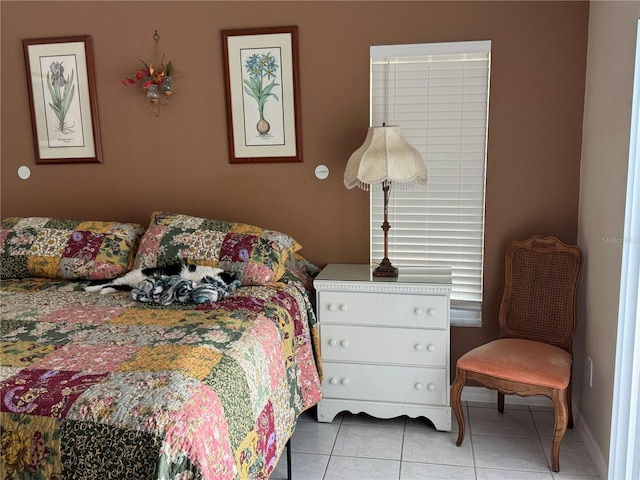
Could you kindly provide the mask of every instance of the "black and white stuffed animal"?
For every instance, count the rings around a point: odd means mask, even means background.
[[[162,267],[156,267],[131,270],[123,276],[113,279],[99,280],[90,282],[84,291],[91,292],[99,292],[102,294],[108,294],[117,291],[131,291],[143,281],[168,276],[178,276],[185,280],[200,282],[210,282],[213,280],[218,279],[227,284],[231,284],[235,278],[235,274],[216,267],[194,265],[181,263],[167,265]]]

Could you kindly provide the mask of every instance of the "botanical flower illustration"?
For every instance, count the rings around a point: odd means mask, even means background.
[[[74,124],[68,125],[65,121],[69,109],[75,93],[74,76],[73,69],[70,76],[64,77],[64,68],[61,62],[52,62],[50,66],[50,72],[47,73],[47,84],[52,100],[49,105],[55,114],[58,120],[56,130],[64,134],[68,134],[73,132]]]
[[[270,52],[265,54],[253,54],[246,60],[245,67],[250,79],[243,80],[245,85],[244,90],[248,95],[254,98],[257,102],[260,119],[256,127],[258,131],[261,135],[265,135],[270,129],[270,125],[264,118],[264,105],[271,96],[279,100],[276,94],[271,91],[280,84],[274,83],[277,78],[276,73],[279,67],[274,56]],[[265,80],[270,83],[265,84]]]

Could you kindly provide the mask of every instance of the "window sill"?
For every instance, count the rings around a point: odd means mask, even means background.
[[[481,311],[464,310],[453,308],[451,308],[450,313],[450,325],[458,327],[482,327]]]

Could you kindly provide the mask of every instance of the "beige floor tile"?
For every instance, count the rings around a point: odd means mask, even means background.
[[[427,419],[401,417],[385,420],[362,414],[340,413],[332,423],[317,423],[314,409],[304,413],[292,438],[292,454],[293,480],[421,480],[426,479],[461,480],[595,480],[599,478],[595,465],[592,461],[577,430],[568,430],[561,447],[560,460],[561,472],[553,474],[550,469],[549,453],[554,417],[553,409],[544,407],[508,406],[503,414],[498,413],[493,404],[470,404],[465,404],[466,435],[461,447],[456,447],[457,423],[453,417],[453,432],[438,432]],[[274,480],[286,480],[286,451],[270,478]]]

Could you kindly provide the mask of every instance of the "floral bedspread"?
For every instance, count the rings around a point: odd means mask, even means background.
[[[314,351],[317,345],[315,320],[305,289],[294,283],[274,287],[241,287],[222,300],[214,304],[161,306],[133,301],[125,291],[107,295],[83,292],[84,282],[36,279],[3,281],[1,290],[0,389],[1,479],[57,480],[68,479],[263,479],[272,472],[301,412],[316,404],[322,394]]]

